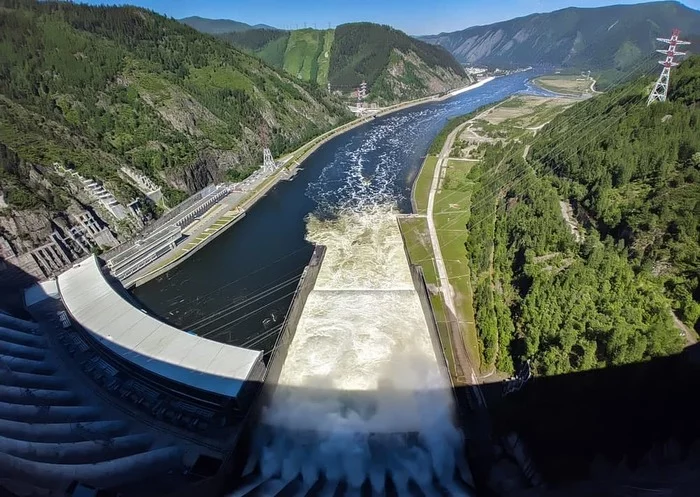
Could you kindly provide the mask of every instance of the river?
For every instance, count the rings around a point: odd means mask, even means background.
[[[308,214],[322,215],[344,207],[361,208],[366,205],[393,204],[402,212],[411,212],[410,191],[429,145],[448,120],[517,93],[548,94],[528,82],[536,74],[532,71],[502,77],[445,101],[424,104],[381,117],[341,135],[323,145],[305,161],[292,181],[282,181],[252,208],[242,220],[173,270],[135,290],[133,294],[153,312],[174,325],[202,336],[234,345],[267,350],[272,347],[300,276],[312,253],[312,245],[305,239]]]

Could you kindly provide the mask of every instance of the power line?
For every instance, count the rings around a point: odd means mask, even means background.
[[[637,72],[640,68],[648,63],[647,59],[642,59],[639,63],[626,73],[620,76],[609,88],[614,88],[625,82],[629,76]],[[494,170],[486,170],[477,177],[471,180],[475,182],[481,182],[482,178],[488,176],[492,176],[494,180],[499,177],[498,173],[494,173]],[[455,195],[464,194],[464,192],[456,190],[441,199],[441,202],[445,202],[449,198]],[[586,128],[587,124],[582,121],[579,125],[575,126],[571,133],[573,136],[577,136],[577,128]],[[570,122],[578,119],[578,115],[574,112],[563,123],[570,123]],[[505,157],[501,160],[503,161],[514,158],[518,152],[514,152],[510,157]],[[648,70],[641,75],[646,75],[649,71]],[[501,177],[505,176],[506,173],[501,173]],[[561,147],[566,145],[563,141]],[[417,231],[418,227],[413,229]],[[452,225],[453,223],[445,227]],[[581,112],[586,112],[582,110]]]
[[[484,188],[492,188],[511,172],[509,171],[498,173],[498,167],[484,172],[472,181],[476,182],[481,182]],[[590,128],[589,123],[581,121],[581,123],[577,125],[571,130],[569,130],[569,134],[578,137],[577,143],[586,138],[586,135],[581,136],[578,132],[578,128]],[[523,177],[527,173],[523,173],[515,176],[512,180],[510,184],[506,183],[503,187],[511,187],[519,184],[523,180],[517,181],[518,179]],[[489,198],[473,204],[470,207],[470,211],[474,212],[476,208],[484,205],[484,203],[493,201]],[[574,111],[562,124],[562,128],[566,124],[578,119],[579,115]],[[502,158],[499,165],[516,157],[520,151],[518,150],[510,155]],[[560,145],[556,146],[553,150],[552,153],[563,147],[571,146],[571,142],[562,141]],[[456,190],[440,200],[444,203],[447,199],[456,194],[464,194],[465,192]],[[443,231],[452,226],[461,219],[458,218],[442,227],[439,231]],[[468,234],[468,231],[465,229],[463,234],[454,237],[448,242],[440,245],[448,245],[461,236]],[[646,63],[644,60],[630,71],[626,74],[636,72],[638,67]],[[595,124],[601,124],[605,121],[606,117],[605,113],[602,113],[599,123]],[[634,88],[630,87],[623,94],[623,96],[629,93]],[[619,77],[620,82],[625,81],[626,75]],[[613,125],[611,124],[603,131],[606,131]],[[580,110],[581,113],[586,112],[585,108]],[[414,248],[418,244],[414,244],[409,249]],[[649,72],[648,70],[642,74],[645,75]],[[415,228],[412,230],[416,231],[420,228]],[[617,87],[620,83],[615,84]],[[472,226],[476,225],[472,222]]]

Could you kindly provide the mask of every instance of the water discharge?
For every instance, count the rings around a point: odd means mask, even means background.
[[[459,483],[471,480],[461,453],[461,434],[454,426],[448,380],[440,376],[439,364],[411,277],[391,205],[409,213],[411,185],[430,143],[449,118],[461,115],[525,89],[532,74],[518,74],[504,77],[445,101],[430,103],[376,119],[331,140],[308,158],[292,182],[282,181],[237,224],[178,267],[135,292],[153,311],[180,326],[217,341],[270,350],[276,341],[266,324],[274,316],[284,315],[291,302],[295,277],[302,272],[313,252],[308,241],[328,246],[318,281],[307,302],[281,374],[280,385],[266,412],[244,483],[236,495],[310,495],[346,493],[460,495]]]
[[[329,481],[344,481],[348,488],[372,490],[375,494],[384,494],[388,487],[401,496],[417,486],[426,495],[439,494],[438,487],[452,495],[466,494],[457,485],[458,480],[471,480],[462,455],[462,436],[453,423],[453,408],[449,380],[441,370],[422,308],[410,272],[394,210],[385,204],[344,210],[330,221],[311,217],[307,224],[307,240],[328,248],[314,288],[310,293],[288,351],[274,395],[264,414],[258,450],[263,476],[289,481],[299,477],[308,485],[322,477]]]

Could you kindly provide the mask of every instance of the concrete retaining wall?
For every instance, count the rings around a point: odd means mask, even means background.
[[[309,263],[305,269],[298,285],[291,305],[287,313],[282,330],[277,340],[269,361],[265,379],[266,388],[263,389],[267,395],[271,395],[277,385],[282,367],[286,359],[289,346],[294,337],[298,323],[309,294],[313,290],[327,247],[317,245]]]
[[[433,347],[442,376],[449,380],[452,386],[452,381],[440,336],[436,320],[430,300],[430,297],[421,267],[416,265],[410,265],[411,273],[415,289],[418,294],[426,321]]]

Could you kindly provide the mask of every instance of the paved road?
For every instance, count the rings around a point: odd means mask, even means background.
[[[694,331],[684,324],[672,310],[671,315],[674,325],[685,338],[687,347],[694,345],[699,342],[697,336]]]
[[[456,309],[454,291],[449,280],[434,222],[434,212],[435,198],[439,185],[442,171],[447,165],[449,155],[456,137],[468,123],[465,123],[449,134],[438,157],[430,190],[426,216],[438,275],[440,291],[450,315],[449,319],[451,323],[449,327],[452,333],[451,339],[460,368],[470,380],[470,384],[476,386],[477,399],[481,405],[485,407],[485,400],[478,384],[478,374],[469,358],[466,348]]]
[[[454,130],[447,138],[439,155],[435,168],[428,201],[427,214],[428,226],[434,253],[441,291],[443,293],[445,304],[450,311],[456,316],[456,308],[454,304],[454,292],[449,282],[447,272],[438,239],[433,216],[436,192],[437,193],[443,168],[447,166],[447,161],[451,148],[458,133],[462,131],[463,125]]]

